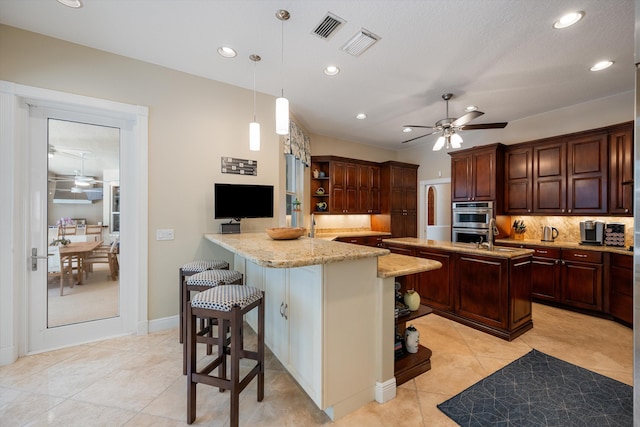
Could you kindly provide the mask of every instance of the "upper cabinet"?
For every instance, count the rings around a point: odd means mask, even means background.
[[[452,186],[452,201],[495,201],[499,208],[502,203],[503,195],[502,184],[504,172],[504,144],[494,144],[488,146],[458,151],[450,153],[452,160],[451,164]]]
[[[372,226],[379,231],[390,231],[393,237],[417,237],[417,173],[418,165],[395,162],[386,162],[381,164],[381,211],[385,218],[372,218]]]
[[[612,128],[609,134],[609,210],[610,214],[629,215],[633,214],[634,160],[633,127],[632,123],[627,123],[620,126]]]
[[[631,122],[620,125],[508,146],[505,152],[505,163],[504,214],[584,215],[633,215],[633,128]]]
[[[313,156],[312,160],[311,193],[311,212],[323,214],[360,214],[367,213],[371,214],[380,213],[380,167],[376,163],[333,156]]]

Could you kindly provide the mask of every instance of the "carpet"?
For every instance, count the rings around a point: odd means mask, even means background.
[[[448,400],[436,406],[460,426],[633,426],[633,387],[545,354],[534,349],[527,354]]]

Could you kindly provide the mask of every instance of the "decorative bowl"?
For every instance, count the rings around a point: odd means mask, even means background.
[[[274,240],[289,240],[296,239],[303,235],[306,229],[301,227],[294,228],[284,227],[278,228],[272,228],[266,229],[267,234]]]

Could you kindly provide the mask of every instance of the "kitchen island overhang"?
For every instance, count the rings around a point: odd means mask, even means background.
[[[320,409],[324,410],[331,419],[335,420],[375,400],[382,403],[395,397],[396,387],[394,373],[393,339],[394,333],[394,277],[439,268],[438,262],[394,254],[385,249],[303,237],[295,240],[274,241],[264,233],[243,233],[233,235],[205,234],[205,239],[233,253],[234,269],[243,272],[246,284],[265,290],[265,340],[269,348]],[[246,320],[255,329],[256,319],[249,315]]]

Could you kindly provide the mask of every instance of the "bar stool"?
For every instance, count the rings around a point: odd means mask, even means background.
[[[187,392],[187,424],[194,423],[196,416],[196,385],[201,383],[220,388],[221,392],[227,390],[231,391],[230,402],[230,427],[237,427],[239,420],[239,404],[240,394],[254,378],[258,376],[257,401],[262,402],[264,395],[264,292],[254,287],[241,285],[226,285],[213,287],[194,296],[187,308],[187,351],[188,355]],[[257,351],[244,350],[243,339],[243,316],[256,307],[258,308],[258,320]],[[218,353],[216,358],[201,370],[197,372],[196,359],[196,342],[210,342],[218,345]],[[218,318],[218,338],[197,335],[197,318]],[[244,377],[240,379],[240,359],[247,359],[256,361],[255,365]],[[230,356],[230,378],[227,378],[227,356]],[[210,373],[218,367],[217,376]]]
[[[180,316],[179,323],[180,321],[179,342],[184,343],[184,336],[183,336],[185,327],[184,316],[184,306],[183,302],[184,298],[184,282],[186,277],[208,270],[215,269],[229,269],[229,265],[228,262],[221,260],[196,260],[185,264],[179,268],[179,294],[180,306],[179,310]]]
[[[186,314],[186,309],[189,304],[191,292],[200,292],[205,291],[213,287],[233,284],[242,285],[243,281],[243,276],[240,272],[233,270],[220,270],[214,269],[212,270],[207,270],[188,276],[182,288],[182,312]],[[201,318],[201,329],[200,334],[208,333],[212,337],[213,328],[207,328],[206,323],[213,325],[216,319],[208,318]],[[183,374],[187,373],[187,351],[185,342],[183,349]],[[207,344],[207,354],[212,354],[212,344]],[[184,326],[186,332],[186,322]]]

